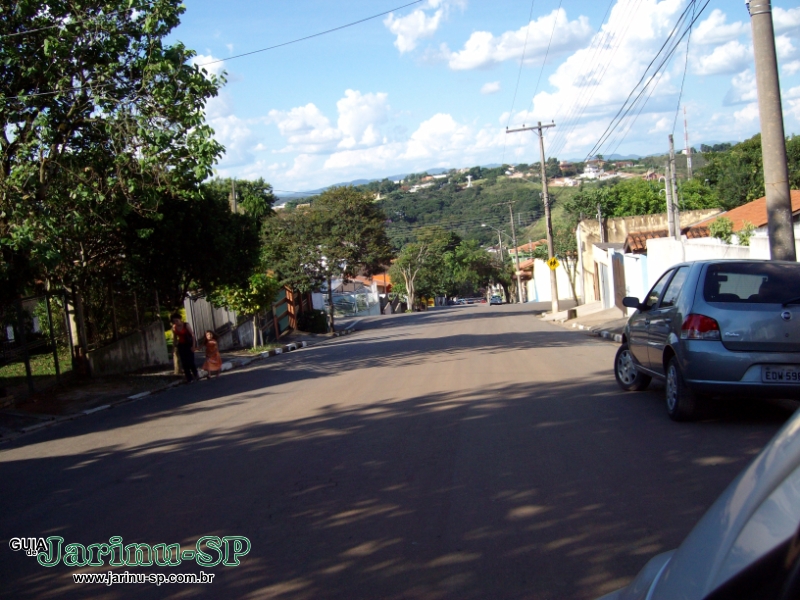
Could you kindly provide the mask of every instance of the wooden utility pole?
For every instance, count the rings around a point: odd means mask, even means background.
[[[511,133],[525,131],[536,131],[539,137],[540,145],[542,187],[543,187],[542,197],[544,205],[545,212],[548,252],[548,259],[554,258],[554,253],[552,227],[550,207],[547,183],[545,155],[543,137],[543,130],[551,127],[555,127],[555,122],[544,126],[539,121],[537,126],[517,128],[512,130],[506,129],[506,133]],[[556,270],[551,268],[550,272],[551,292],[552,312],[555,313],[559,311]]]
[[[796,261],[796,251],[788,173],[785,139],[773,24],[770,0],[752,0],[746,3],[751,19],[757,90],[761,128],[761,139],[768,222],[768,232],[771,259]]]

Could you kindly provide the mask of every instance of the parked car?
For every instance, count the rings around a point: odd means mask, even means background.
[[[638,309],[628,320],[614,366],[616,380],[622,389],[631,391],[644,390],[654,377],[665,381],[667,413],[673,420],[687,420],[696,416],[698,408],[707,397],[716,395],[748,397],[800,398],[800,263],[777,261],[715,260],[679,264],[665,271],[642,302],[632,297],[623,298],[623,306]]]
[[[731,484],[705,514],[677,549],[652,557],[629,586],[605,596],[600,600],[797,600],[800,596],[800,412],[798,410],[755,459]]]
[[[489,304],[492,305],[502,305],[503,303],[502,297],[498,295],[493,295],[490,299]]]

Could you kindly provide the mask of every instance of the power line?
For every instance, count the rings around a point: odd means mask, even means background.
[[[532,97],[532,102],[538,92],[538,90],[545,65],[548,57],[558,20],[558,16],[560,12],[563,0],[559,0],[559,5],[554,18],[554,22],[550,37],[546,51],[537,81],[536,87],[534,93]]]
[[[518,91],[522,70],[524,63],[531,23],[535,0],[532,0],[526,32],[522,56],[520,62],[516,84],[512,101],[511,109],[510,109],[506,127],[510,124],[510,120],[512,116]],[[506,142],[504,137],[503,153],[501,163],[501,165],[505,163]]]
[[[265,48],[222,59],[216,60],[196,66],[203,67],[222,62],[274,49],[307,40],[350,27],[385,15],[397,10],[420,3],[424,0],[416,0],[411,2],[384,12],[365,18],[334,28],[290,41]],[[106,87],[112,84],[108,83],[92,87],[79,86],[46,92],[40,92],[9,97],[0,97],[0,101],[4,101],[54,95],[87,89],[91,90]]]
[[[289,45],[324,35],[350,27],[386,15],[390,13],[422,2],[424,0],[414,0],[414,1],[369,17],[364,18],[350,23],[283,43],[233,56],[228,58],[211,61],[197,66],[202,67],[259,53]]]
[[[689,35],[687,36],[686,51],[684,70],[681,82],[680,90],[677,104],[675,117],[673,123],[672,134],[674,135],[676,125],[681,103],[688,66],[689,52],[693,20],[689,27]],[[692,0],[693,16],[694,18],[694,9],[696,0]]]
[[[664,66],[668,63],[681,41],[687,34],[691,26],[702,14],[711,0],[707,0],[698,13],[693,10],[692,19],[688,27],[684,29],[682,34],[675,39],[676,34],[688,16],[689,9],[693,8],[694,0],[692,0],[682,14],[666,40],[648,66],[640,79],[631,91],[621,107],[598,140],[587,155],[587,159],[594,155],[605,143],[614,131],[634,108],[641,97]],[[650,69],[668,46],[669,49],[653,72],[649,73]],[[646,79],[647,81],[631,103],[631,98]]]

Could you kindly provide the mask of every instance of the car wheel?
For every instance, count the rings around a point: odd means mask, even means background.
[[[616,354],[614,366],[615,375],[617,382],[622,389],[628,391],[640,391],[646,389],[651,381],[651,377],[639,371],[626,343],[622,343]]]
[[[676,357],[672,357],[669,362],[667,369],[665,386],[667,411],[670,418],[676,421],[687,421],[696,417],[702,397],[687,387],[680,371]]]

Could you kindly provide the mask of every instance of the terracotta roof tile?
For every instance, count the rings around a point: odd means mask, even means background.
[[[720,217],[726,217],[733,222],[733,228],[734,232],[741,230],[745,222],[750,222],[757,228],[767,225],[768,221],[766,203],[766,197],[763,197],[733,209],[715,217],[706,220],[696,225],[691,229],[702,228],[707,228]],[[797,214],[800,210],[800,190],[791,190],[792,213]]]

